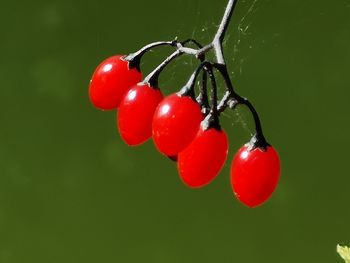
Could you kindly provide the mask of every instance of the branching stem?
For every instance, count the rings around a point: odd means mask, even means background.
[[[201,61],[200,65],[191,76],[186,85],[181,89],[180,94],[190,96],[194,99],[195,94],[194,89],[196,80],[201,71],[203,71],[202,84],[200,88],[200,94],[197,101],[200,103],[205,114],[208,114],[209,125],[213,124],[220,130],[219,121],[219,116],[225,109],[230,108],[234,109],[239,105],[245,105],[250,111],[254,119],[255,125],[256,133],[252,140],[252,146],[264,149],[269,145],[264,137],[260,120],[257,111],[249,100],[239,95],[235,90],[230,78],[226,64],[223,49],[223,42],[236,5],[239,0],[228,0],[225,12],[217,31],[211,43],[203,46],[194,39],[188,39],[182,42],[176,40],[172,41],[163,41],[150,44],[146,46],[137,52],[125,57],[129,62],[129,66],[140,69],[140,58],[148,51],[156,47],[166,45],[175,47],[176,51],[167,58],[153,71],[144,79],[143,83],[149,84],[151,87],[158,88],[158,79],[160,74],[169,63],[178,57],[184,54],[190,55],[195,57]],[[215,75],[213,69],[217,70],[223,78],[227,88],[227,91],[219,103],[217,99],[217,89]],[[211,81],[212,92],[211,107],[209,107],[207,88],[207,79],[208,75]],[[216,62],[212,63],[205,60],[205,54],[212,50],[215,52]],[[185,47],[189,43],[192,43],[198,47],[196,48]]]

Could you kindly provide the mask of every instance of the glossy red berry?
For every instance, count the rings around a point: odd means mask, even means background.
[[[155,110],[163,98],[162,92],[158,89],[150,87],[146,83],[141,85],[137,85],[130,89],[121,102],[117,115],[118,128],[123,139],[128,145],[135,146],[143,143],[152,136],[152,121]]]
[[[226,160],[228,151],[228,141],[226,133],[222,130],[218,130],[214,128],[206,129],[201,127],[192,143],[183,151],[178,155],[178,171],[181,178],[186,185],[193,188],[201,187],[210,183],[220,172]]]
[[[260,205],[266,201],[272,194],[276,187],[280,177],[280,160],[277,153],[273,147],[269,146],[266,151],[256,148],[251,151],[247,145],[240,149],[234,158],[231,168],[231,182],[235,195],[241,202],[250,207],[255,207]]]
[[[200,107],[197,103],[188,96],[182,96],[177,94],[173,94],[165,98],[159,105],[154,115],[152,128],[153,130],[153,140],[158,150],[166,156],[175,156],[189,145],[197,134],[201,122],[203,118]]]
[[[102,62],[97,68],[94,73],[90,82],[89,92],[90,99],[94,106],[103,110],[110,110],[118,107],[123,97],[130,88],[135,85],[142,80],[142,74],[135,68],[129,69],[129,62],[123,59],[123,56],[118,55],[109,58]]]

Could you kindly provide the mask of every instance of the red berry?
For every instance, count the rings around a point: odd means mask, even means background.
[[[165,98],[158,106],[153,119],[153,138],[156,146],[160,152],[167,156],[175,156],[189,145],[195,137],[203,118],[200,107],[197,103],[188,96],[182,96],[177,94],[173,94]]]
[[[130,88],[135,85],[142,80],[142,74],[135,68],[129,69],[129,62],[123,59],[123,56],[119,55],[109,58],[102,62],[97,68],[94,73],[90,82],[89,92],[90,99],[94,106],[103,110],[110,110],[118,107],[123,97]]]
[[[276,187],[280,177],[280,162],[278,154],[273,147],[269,146],[266,151],[256,148],[251,151],[247,145],[240,149],[234,158],[231,168],[231,182],[235,195],[241,202],[250,207],[255,207],[260,205],[266,201],[272,194]]]
[[[138,85],[131,88],[120,104],[117,116],[118,116],[117,121],[120,133],[124,141],[129,145],[133,146],[141,144],[147,140],[152,136],[152,121],[155,110],[163,98],[163,96],[160,90],[150,87],[146,84]]]
[[[201,187],[208,184],[218,175],[226,160],[228,151],[228,141],[226,133],[222,130],[218,130],[214,128],[205,129],[201,126],[193,142],[183,151],[178,155],[178,171],[184,183],[190,187]]]

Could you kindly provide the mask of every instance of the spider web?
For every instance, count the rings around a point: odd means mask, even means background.
[[[252,20],[253,16],[257,11],[258,9],[256,5],[259,0],[253,0],[251,1],[242,1],[242,4],[246,4],[249,2],[248,7],[243,16],[239,20],[238,24],[233,31],[232,35],[228,32],[224,42],[224,47],[232,45],[230,40],[235,32],[234,37],[232,54],[231,61],[233,65],[231,72],[232,76],[241,75],[243,71],[244,62],[250,57],[248,56],[244,57],[240,57],[240,52],[243,45],[249,45],[249,49],[253,48],[251,44],[250,45],[248,41],[244,41],[252,34],[249,30],[253,22]],[[239,109],[234,110],[234,114],[224,112],[221,114],[231,120],[231,125],[234,126],[239,123],[247,133],[248,132],[251,137],[254,133],[248,124],[248,123],[245,117]],[[243,6],[241,5],[236,7],[239,8]]]
[[[253,47],[251,40],[252,34],[250,30],[253,23],[254,14],[258,11],[257,4],[260,0],[241,0],[238,4],[234,15],[224,41],[223,45],[225,52],[225,56],[229,65],[230,74],[233,80],[243,73],[245,60],[248,60],[252,52],[243,57],[241,51],[248,48],[252,51]],[[216,32],[225,7],[226,1],[220,1],[224,4],[218,8],[219,12],[217,17],[210,16],[211,10],[203,10],[203,2],[200,0],[195,1],[179,0],[179,4],[183,6],[184,12],[182,15],[192,17],[190,24],[181,25],[175,35],[181,39],[188,37],[197,40],[201,43],[205,44],[211,41]],[[190,56],[184,56],[175,63],[170,64],[167,70],[168,77],[163,79],[165,89],[173,92],[174,88],[174,83],[184,84],[188,79],[193,70],[198,66],[198,61],[194,58]],[[245,112],[242,108],[237,108],[236,110],[221,114],[226,118],[228,118],[232,126],[238,125],[251,135],[255,132],[249,125]],[[219,96],[222,96],[225,90],[223,81],[217,77]],[[207,58],[214,61],[214,55],[211,51]],[[190,35],[188,29],[191,28]]]
[[[249,30],[253,22],[252,19],[252,15],[256,13],[258,9],[258,7],[256,7],[258,0],[253,0],[253,1],[250,5],[247,11],[240,20],[237,27],[237,33],[238,31],[237,39],[234,45],[233,52],[233,61],[239,68],[238,73],[242,74],[244,60],[245,61],[248,57],[238,59],[240,60],[236,62],[238,55],[242,43],[242,39],[251,35],[250,31]],[[250,50],[252,47],[252,45],[249,45]],[[247,1],[241,1],[244,3]],[[237,67],[236,70],[237,72]]]
[[[236,15],[240,16],[238,23],[234,14],[229,30],[227,31],[223,46],[226,52],[227,63],[230,65],[231,75],[234,78],[242,74],[244,67],[244,62],[248,59],[250,55],[243,57],[241,55],[241,50],[249,45],[249,49],[253,49],[252,44],[248,42],[251,35],[250,28],[253,23],[254,14],[258,11],[257,4],[260,0],[241,0],[236,7]],[[208,43],[211,41],[218,27],[220,21],[215,21],[208,19],[204,23],[199,20],[203,20],[203,17],[209,17],[202,13],[201,8],[203,4],[200,0],[196,1],[181,0],[188,10],[197,10],[195,14],[192,14],[193,18],[191,26],[193,27],[191,38],[199,40],[199,42]],[[236,110],[222,113],[222,115],[230,120],[231,126],[239,125],[248,133],[252,136],[254,132],[249,125],[242,109],[238,108]],[[183,65],[195,68],[198,62],[191,58],[189,61],[184,61]],[[222,96],[225,89],[224,84],[218,77],[219,96]],[[213,53],[211,57],[207,57],[210,59],[214,59]],[[172,78],[175,77],[175,73],[173,73]],[[221,13],[218,18],[221,19]]]
[[[244,62],[248,59],[250,55],[242,57],[241,52],[242,48],[247,48],[247,44],[250,49],[254,49],[249,39],[251,35],[250,29],[253,23],[254,14],[258,11],[257,4],[260,0],[241,0],[238,4],[229,29],[226,34],[223,46],[226,53],[226,58],[230,68],[229,69],[233,79],[242,74],[244,67]],[[197,17],[194,22],[194,29],[192,32],[192,38],[196,38],[205,43],[210,42],[217,29],[219,21],[212,21],[211,24],[205,24],[198,28],[198,17],[202,15],[200,11],[197,12]],[[245,115],[245,111],[239,108],[235,109],[237,110],[221,113],[224,117],[229,119],[231,126],[239,125],[245,131],[252,136],[254,132],[249,125]],[[222,80],[218,80],[219,94],[222,96],[225,89],[224,84]],[[196,4],[196,10],[200,10],[200,0]],[[236,14],[240,17],[237,23],[235,14]]]

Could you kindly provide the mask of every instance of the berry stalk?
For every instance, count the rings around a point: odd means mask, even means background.
[[[110,110],[117,109],[117,126],[122,138],[128,145],[133,146],[142,144],[151,138],[159,152],[173,160],[178,161],[178,169],[180,177],[187,186],[194,188],[202,187],[208,184],[218,175],[226,160],[228,151],[228,141],[226,133],[220,126],[220,114],[228,108],[235,109],[239,104],[247,107],[254,119],[256,132],[249,143],[242,146],[236,154],[231,165],[231,185],[235,195],[241,202],[249,207],[256,207],[265,202],[272,194],[277,185],[280,175],[280,162],[278,154],[274,148],[268,144],[264,136],[260,119],[258,113],[252,103],[246,98],[237,93],[232,83],[225,60],[223,49],[223,42],[238,0],[229,0],[226,9],[217,31],[211,43],[203,46],[194,39],[154,42],[129,55],[116,55],[105,60],[98,66],[93,75],[89,87],[89,93],[90,99],[94,106],[102,110]],[[200,61],[199,65],[191,75],[187,82],[179,92],[165,97],[159,88],[159,76],[170,63],[184,54],[193,56]],[[169,46],[175,49],[166,59],[142,80],[142,74],[140,68],[141,59],[148,51],[161,46]],[[227,90],[219,102],[216,75],[223,78]],[[214,61],[206,60],[206,55],[210,50],[214,52],[215,57]],[[201,79],[198,83],[199,94],[196,99],[196,89],[197,79],[201,74]],[[208,94],[209,90],[210,83],[210,99]],[[190,43],[195,48],[189,47]]]

